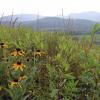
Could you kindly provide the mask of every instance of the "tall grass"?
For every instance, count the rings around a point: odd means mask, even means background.
[[[100,47],[93,43],[95,33],[97,30],[96,25],[92,31],[92,35],[87,37],[83,36],[80,40],[75,39],[70,35],[69,34],[45,32],[40,32],[32,31],[31,29],[27,29],[22,27],[18,28],[12,28],[5,26],[0,26],[0,42],[8,46],[9,47],[4,46],[4,48],[0,43],[0,100],[99,100],[100,98]],[[16,63],[20,65],[16,67]]]

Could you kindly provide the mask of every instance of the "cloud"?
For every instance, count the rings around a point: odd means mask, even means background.
[[[14,14],[18,14],[27,13],[37,14],[38,12],[42,15],[60,15],[61,13],[61,9],[63,8],[65,16],[66,15],[70,13],[74,13],[86,11],[98,11],[99,13],[100,9],[97,8],[99,8],[100,0],[0,0],[0,14],[2,14],[4,12],[5,15],[8,15],[12,13],[13,10]]]

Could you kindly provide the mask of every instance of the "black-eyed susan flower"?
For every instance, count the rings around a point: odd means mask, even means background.
[[[16,48],[15,50],[11,52],[11,55],[14,56],[24,56],[25,54],[25,52],[19,48]]]
[[[8,48],[8,45],[2,42],[1,44],[0,42],[0,48]]]
[[[15,63],[12,65],[13,69],[18,70],[24,71],[23,70],[25,66],[24,64],[19,61],[16,63]]]
[[[13,88],[17,86],[20,86],[18,87],[22,88],[20,83],[18,79],[13,79],[15,80],[10,81],[10,85],[9,86]]]
[[[19,83],[18,79],[14,79],[13,81],[10,81],[10,87],[13,87],[18,85]]]
[[[27,76],[23,75],[22,74],[19,78],[19,82],[20,81],[27,79]]]
[[[47,55],[47,53],[43,51],[39,50],[35,50],[37,51],[33,52],[33,55],[36,56],[41,56],[39,57],[46,55]]]

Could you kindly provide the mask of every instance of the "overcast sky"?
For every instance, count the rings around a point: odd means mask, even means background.
[[[5,16],[6,15],[10,15],[12,12],[12,10],[14,14],[35,14],[39,13],[41,15],[45,15],[52,16],[61,15],[61,9],[63,9],[64,15],[67,15],[71,13],[76,13],[88,11],[93,11],[100,12],[100,0],[0,0],[0,16],[3,12]]]

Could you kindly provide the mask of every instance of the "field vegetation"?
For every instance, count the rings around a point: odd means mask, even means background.
[[[96,35],[95,33],[97,32],[100,27],[100,25],[96,24],[91,31],[91,35],[84,35],[80,37],[82,38],[75,38],[68,33],[52,32],[33,31],[30,29],[25,28],[21,27],[17,28],[13,28],[5,26],[0,26],[0,100],[100,100],[100,45],[94,43],[96,42],[93,41],[99,41],[100,37],[100,34]]]

